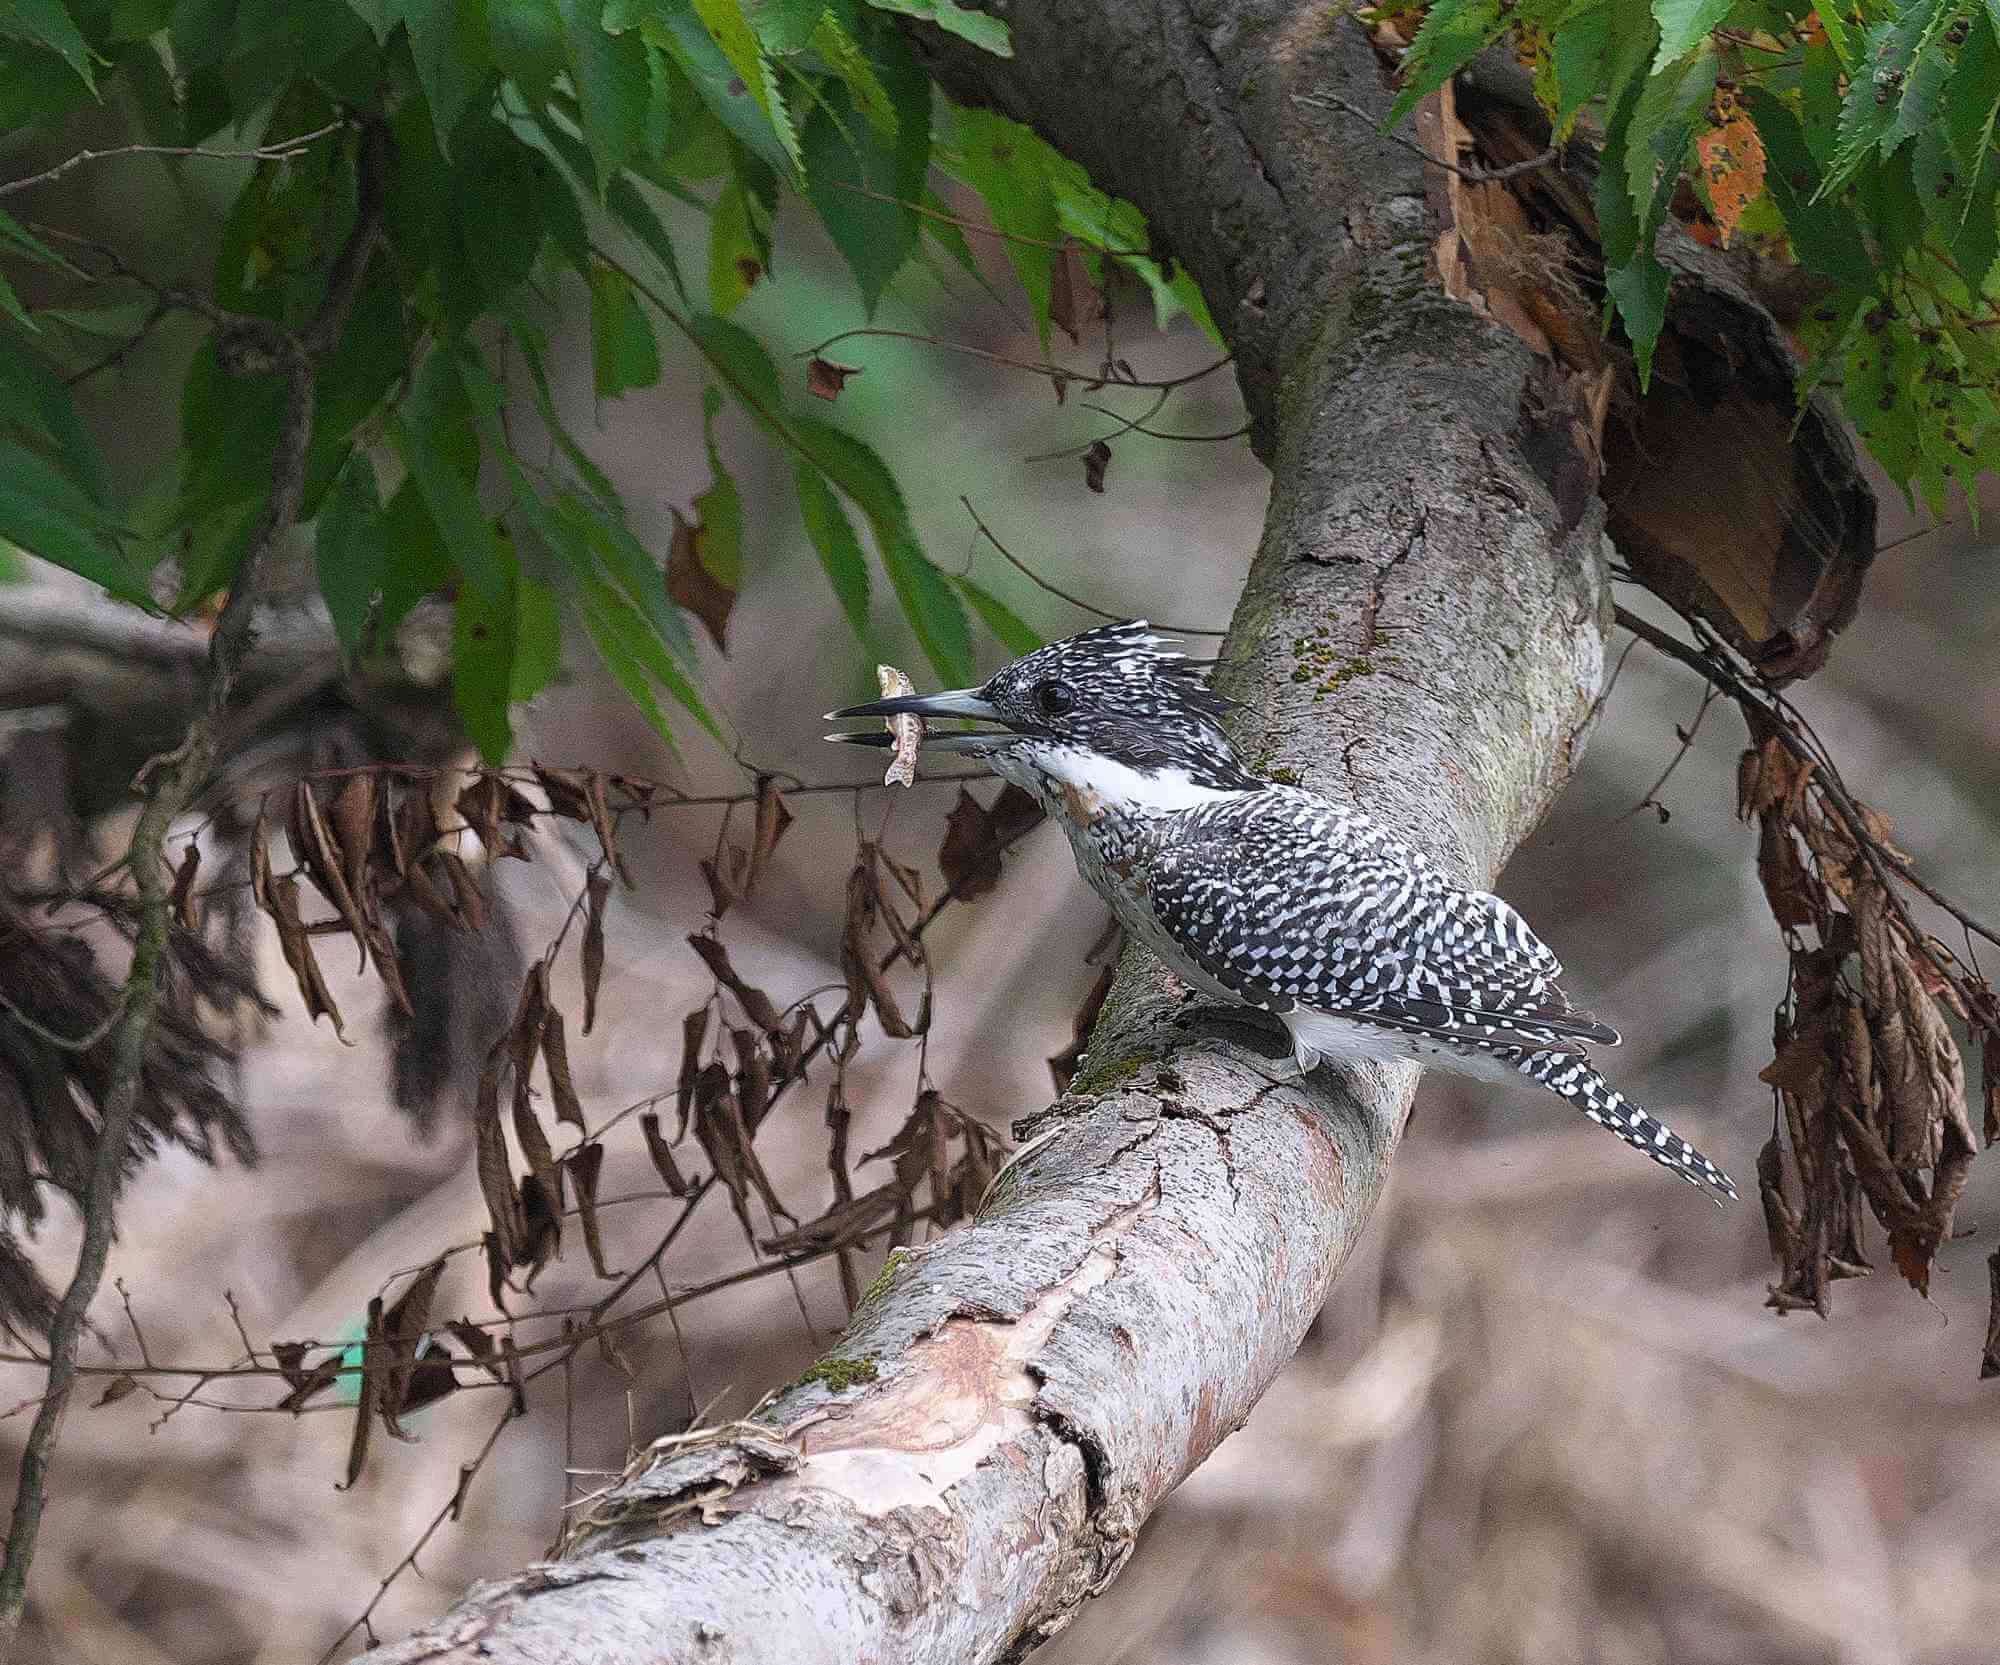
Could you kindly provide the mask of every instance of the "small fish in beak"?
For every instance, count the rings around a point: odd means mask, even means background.
[[[909,789],[914,785],[918,749],[922,741],[925,725],[921,716],[910,714],[885,716],[884,723],[894,740],[894,756],[884,778],[884,785],[899,785]],[[879,691],[884,698],[905,697],[915,694],[914,686],[907,674],[895,667],[879,663],[877,670]]]

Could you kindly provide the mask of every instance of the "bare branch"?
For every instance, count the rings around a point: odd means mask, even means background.
[[[51,182],[84,164],[123,157],[147,155],[168,158],[207,158],[238,161],[287,160],[301,155],[314,142],[349,125],[343,117],[292,138],[248,149],[226,149],[197,146],[167,146],[138,143],[101,150],[85,149],[40,172],[0,183],[0,199]]]

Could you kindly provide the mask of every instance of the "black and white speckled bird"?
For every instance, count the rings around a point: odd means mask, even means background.
[[[924,748],[975,757],[1035,796],[1067,832],[1080,871],[1128,929],[1192,988],[1218,1002],[1264,1009],[1284,1022],[1302,1071],[1326,1058],[1415,1060],[1491,1081],[1534,1080],[1716,1199],[1736,1196],[1731,1180],[1699,1151],[1610,1086],[1589,1060],[1588,1046],[1617,1044],[1617,1032],[1573,1008],[1558,984],[1562,966],[1513,908],[1495,895],[1455,887],[1428,860],[1359,811],[1249,773],[1220,725],[1230,702],[1205,687],[1199,667],[1139,621],[1101,626],[1027,655],[976,689],[884,699],[829,714],[839,720],[910,714],[999,725],[974,731],[925,731]],[[832,740],[882,746],[889,734],[830,734]]]

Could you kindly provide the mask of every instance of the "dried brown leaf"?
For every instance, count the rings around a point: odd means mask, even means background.
[[[701,859],[699,867],[711,893],[711,916],[719,921],[737,901],[742,900],[747,893],[750,874],[750,858],[748,852],[733,844],[721,844],[713,857]]]
[[[518,1214],[510,1161],[500,1117],[499,1088],[507,1057],[504,1039],[489,1049],[482,1068],[475,1100],[476,1171],[492,1223],[491,1244],[501,1274],[522,1261],[520,1250],[522,1227]]]
[[[862,373],[862,367],[839,363],[814,355],[808,362],[807,390],[811,395],[830,401],[837,400],[849,377]]]
[[[583,1130],[586,1123],[567,1056],[564,1015],[551,1004],[544,1018],[541,1048],[558,1121]]]
[[[676,1143],[689,1128],[694,1089],[701,1071],[701,1054],[709,1018],[709,1007],[705,1004],[683,1017],[683,1047],[677,1080],[677,1124]]]
[[[659,1115],[653,1112],[645,1112],[640,1119],[642,1132],[649,1156],[664,1186],[675,1198],[684,1197],[690,1189],[690,1184],[681,1172],[673,1155],[671,1145],[662,1134]]]
[[[1093,442],[1083,455],[1086,488],[1095,493],[1104,494],[1106,487],[1106,474],[1113,455],[1111,447],[1101,438]]]
[[[435,858],[443,867],[449,880],[458,921],[466,929],[477,933],[484,928],[487,916],[485,899],[478,881],[465,861],[457,852],[448,849],[438,851]]]
[[[451,1335],[465,1347],[471,1360],[482,1368],[497,1382],[505,1382],[507,1378],[498,1362],[498,1356],[493,1340],[483,1329],[468,1318],[453,1321],[447,1326]]]
[[[531,1293],[538,1273],[560,1252],[562,1212],[563,1208],[560,1171],[552,1168],[555,1178],[547,1183],[533,1172],[522,1177],[519,1190],[519,1203],[524,1229],[524,1248],[526,1272],[522,1287]]]
[[[787,1232],[763,1239],[760,1246],[768,1253],[784,1257],[861,1246],[888,1226],[906,1197],[898,1182],[891,1181],[843,1202],[838,1202],[821,1215]]]
[[[303,1366],[307,1345],[295,1342],[278,1342],[272,1346],[273,1358],[291,1389],[276,1408],[298,1413],[315,1397],[338,1380],[342,1368],[343,1350],[338,1348],[326,1353],[309,1371]]]
[[[611,886],[611,879],[601,871],[593,869],[586,879],[586,922],[580,950],[580,962],[584,1003],[582,1033],[589,1035],[594,1024],[605,959],[605,910]]]
[[[348,887],[365,913],[369,911],[367,897],[373,848],[378,783],[375,774],[364,771],[346,776],[325,815]]]
[[[588,823],[591,819],[588,779],[586,771],[548,766],[536,762],[531,767],[534,778],[548,799],[551,813],[581,823]]]
[[[294,788],[289,826],[289,834],[295,856],[302,862],[316,887],[322,892],[350,932],[361,954],[361,970],[367,965],[367,919],[360,900],[348,884],[342,853],[335,843],[310,782],[301,779]]]
[[[705,528],[689,522],[675,509],[665,580],[668,598],[701,621],[720,652],[727,653],[726,630],[738,592],[717,578],[700,556],[700,538]]]
[[[329,1016],[341,1041],[346,1041],[342,1020],[314,956],[300,912],[297,879],[289,875],[281,879],[272,876],[263,820],[260,815],[251,840],[253,895],[259,909],[271,919],[279,939],[281,950],[298,986],[310,1022],[322,1015]]]
[[[618,1275],[606,1267],[597,1203],[597,1193],[604,1160],[604,1147],[595,1141],[578,1146],[564,1157],[564,1165],[568,1172],[588,1254],[597,1276],[607,1279]]]
[[[92,1408],[103,1408],[117,1403],[137,1390],[139,1385],[136,1379],[130,1375],[121,1373],[110,1380],[93,1403]]]
[[[1989,1257],[1989,1319],[1979,1377],[1983,1380],[2000,1376],[2000,1248],[1996,1248]]]
[[[1009,782],[988,808],[963,787],[948,817],[946,835],[939,852],[939,865],[951,894],[961,900],[973,900],[991,891],[1000,879],[1002,852],[1044,820],[1043,810],[1031,795]]]
[[[1983,1109],[1983,1134],[1988,1147],[2000,1141],[2000,1029],[1988,1027],[1983,1030],[1981,1050],[1981,1074]]]
[[[735,1028],[730,1032],[737,1059],[736,1092],[747,1130],[753,1138],[772,1101],[771,1074],[768,1056],[764,1051],[760,1034],[750,1028]]]
[[[901,863],[878,845],[877,850],[878,857],[905,896],[913,905],[920,920],[928,911],[929,905],[926,888],[920,871],[915,867]]]
[[[398,1439],[408,1439],[398,1420],[403,1411],[410,1408],[412,1381],[418,1366],[417,1348],[428,1326],[430,1308],[448,1262],[442,1255],[418,1273],[382,1319],[383,1335],[389,1346],[382,1378],[380,1409],[386,1431]]]
[[[201,861],[200,846],[190,837],[174,875],[169,900],[170,912],[183,930],[193,932],[199,928],[193,904],[192,889]]]
[[[347,1461],[345,1483],[336,1486],[336,1490],[351,1490],[365,1466],[373,1423],[383,1403],[382,1393],[386,1350],[384,1344],[384,1303],[378,1295],[369,1301],[363,1347],[361,1381],[356,1403],[355,1419]]]
[[[608,802],[606,779],[600,771],[589,771],[584,778],[592,825],[604,857],[612,866],[626,890],[634,889],[634,883],[622,860],[616,841],[616,824]]]
[[[535,810],[533,803],[503,776],[490,770],[482,770],[460,791],[455,802],[456,811],[477,836],[490,862],[506,856],[527,860],[525,845],[517,835],[506,832],[506,825],[531,826]]]
[[[772,777],[760,776],[757,781],[753,836],[745,893],[753,892],[761,881],[777,846],[794,819]]]
[[[543,1021],[548,1011],[545,962],[535,961],[528,970],[506,1040],[513,1077],[512,1113],[515,1136],[532,1175],[538,1180],[546,1198],[559,1212],[561,1191],[553,1151],[534,1109],[532,1086],[533,1065],[541,1045]]]
[[[704,933],[693,933],[687,938],[690,944],[707,965],[718,982],[736,998],[747,1016],[762,1031],[769,1034],[782,1028],[780,1010],[768,994],[743,980],[733,968],[727,950],[719,940]]]
[[[1074,344],[1080,344],[1081,334],[1094,307],[1094,289],[1080,267],[1079,254],[1067,238],[1056,253],[1051,270],[1048,312],[1050,321],[1065,332]]]

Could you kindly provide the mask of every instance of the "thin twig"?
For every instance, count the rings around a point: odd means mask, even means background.
[[[224,160],[289,160],[303,153],[310,144],[348,125],[346,118],[338,118],[316,129],[293,138],[249,149],[233,150],[194,146],[167,146],[138,143],[102,150],[86,149],[39,173],[0,183],[0,199],[52,181],[87,163],[130,156],[148,155],[169,158],[204,158]]]
[[[1553,144],[1534,157],[1495,168],[1471,168],[1436,157],[1415,142],[1393,132],[1379,134],[1391,142],[1421,157],[1427,162],[1472,183],[1498,183],[1538,170],[1556,161],[1560,155],[1560,147]],[[1320,96],[1292,94],[1293,104],[1343,112],[1361,120],[1379,131],[1378,119],[1365,110],[1335,95]]]
[[[275,350],[269,368],[284,376],[282,415],[273,455],[271,489],[210,642],[206,697],[178,747],[149,761],[134,784],[144,800],[128,851],[140,916],[132,957],[110,1040],[111,1064],[82,1211],[83,1229],[74,1271],[48,1330],[49,1370],[46,1393],[23,1448],[0,1578],[0,1659],[10,1655],[25,1606],[27,1579],[38,1538],[57,1437],[77,1379],[77,1352],[106,1266],[155,1015],[160,1002],[172,903],[166,839],[209,771],[236,679],[250,646],[260,567],[296,520],[302,499],[312,426],[316,360],[339,338],[379,235],[390,144],[386,127],[371,121],[363,133],[354,228],[330,268],[324,298],[307,328],[295,336],[258,320]]]
[[[798,357],[821,356],[827,350],[853,338],[879,338],[905,340],[944,349],[987,362],[1040,375],[1062,385],[1081,384],[1091,389],[1113,386],[1143,390],[1170,391],[1199,382],[1233,362],[1232,355],[1225,355],[1197,370],[1173,378],[1153,379],[1103,374],[1101,369],[1086,372],[1051,363],[1026,360],[928,333],[869,326],[843,330],[812,347],[799,350]]]
[[[976,528],[1004,559],[1039,588],[1078,609],[1104,620],[1122,623],[1126,616],[1104,610],[1058,587],[1035,572],[1011,552],[988,527],[966,496],[961,495],[959,500],[973,520]],[[1178,635],[1224,636],[1227,630],[1187,626],[1153,621],[1160,630]]]

